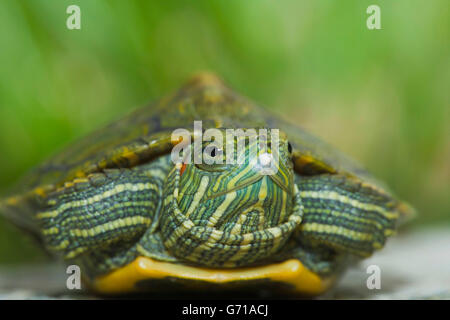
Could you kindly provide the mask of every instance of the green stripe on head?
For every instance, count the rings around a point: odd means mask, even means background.
[[[300,198],[295,191],[293,182],[294,174],[287,141],[283,135],[280,140],[278,153],[279,159],[277,170],[272,176],[261,173],[258,160],[261,154],[257,146],[258,141],[246,140],[244,153],[238,154],[238,148],[234,148],[235,159],[239,159],[239,163],[222,165],[212,164],[177,164],[166,179],[164,194],[164,214],[161,218],[160,230],[165,247],[177,258],[201,265],[215,267],[231,267],[251,264],[269,257],[283,246],[300,223],[302,212]],[[235,147],[243,138],[236,138]],[[273,152],[273,150],[267,149],[263,152]]]

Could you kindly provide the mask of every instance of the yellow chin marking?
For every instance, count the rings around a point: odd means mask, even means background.
[[[127,293],[137,291],[134,284],[141,280],[156,279],[162,279],[168,277],[192,280],[204,281],[215,284],[222,284],[234,281],[247,281],[263,279],[268,279],[275,282],[279,282],[291,285],[299,293],[310,295],[319,295],[328,289],[334,283],[334,278],[323,279],[303,266],[301,262],[295,259],[288,260],[280,263],[276,263],[264,266],[232,269],[218,269],[200,268],[159,261],[144,257],[139,257],[134,261],[127,265],[104,276],[97,278],[92,284],[92,289],[100,293],[107,294],[116,294]]]

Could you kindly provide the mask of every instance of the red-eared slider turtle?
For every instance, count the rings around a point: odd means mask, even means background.
[[[393,197],[383,186],[352,160],[301,129],[234,93],[212,74],[202,74],[193,78],[179,90],[149,106],[139,110],[74,144],[32,171],[21,180],[12,194],[0,203],[0,211],[10,220],[36,237],[51,254],[62,256],[68,263],[80,265],[85,280],[94,291],[105,293],[121,293],[143,290],[164,290],[168,288],[221,289],[273,284],[305,294],[320,294],[330,287],[342,270],[355,258],[367,257],[385,244],[386,239],[394,233],[399,219],[410,212],[410,208]],[[266,131],[265,141],[251,139],[250,129]],[[184,147],[184,163],[173,159],[175,147]],[[202,121],[201,135],[194,131],[194,121]],[[182,128],[189,130],[190,135],[181,136],[173,133]],[[244,136],[230,134],[230,129],[242,129]],[[205,140],[209,128],[217,128],[214,135]],[[199,150],[205,161],[197,161],[195,150]],[[217,134],[221,134],[228,139],[221,145]],[[276,169],[269,173],[262,171],[269,165]]]

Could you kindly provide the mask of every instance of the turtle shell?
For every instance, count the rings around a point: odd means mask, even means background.
[[[342,174],[389,195],[389,191],[360,165],[329,145],[293,124],[285,120],[232,91],[222,81],[212,74],[204,73],[194,77],[178,90],[148,106],[138,110],[73,144],[55,155],[41,165],[34,169],[20,180],[10,196],[0,203],[0,211],[16,224],[39,237],[39,231],[33,221],[33,214],[46,196],[57,189],[71,184],[91,174],[111,168],[128,168],[151,161],[161,155],[169,153],[177,142],[171,140],[172,131],[179,128],[192,129],[194,121],[202,120],[203,129],[212,128],[273,128],[282,130],[287,136],[293,148],[293,159],[295,171],[303,175],[311,175],[323,173]],[[245,269],[219,272],[206,269],[194,271],[186,269],[179,270],[182,266],[169,266],[165,263],[139,258],[134,263],[97,280],[93,285],[96,290],[107,292],[127,291],[130,284],[140,283],[146,279],[177,278],[200,281],[200,276],[214,283],[226,283],[238,282],[243,279],[251,280],[270,279],[283,282],[294,286],[300,291],[315,294],[322,292],[329,286],[329,279],[323,279],[291,261],[283,264],[266,266],[258,271]],[[406,216],[412,211],[407,205],[398,202],[398,211]]]

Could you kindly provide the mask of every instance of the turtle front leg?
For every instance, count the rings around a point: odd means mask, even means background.
[[[162,186],[171,164],[166,156],[153,162],[130,169],[119,169],[107,170],[103,173],[92,174],[85,179],[78,179],[66,185],[49,196],[46,202],[46,209],[36,214],[37,219],[41,226],[42,234],[48,249],[55,253],[63,255],[65,259],[73,259],[89,252],[107,249],[120,243],[121,247],[133,246],[146,231],[153,231],[157,226],[161,205]]]
[[[366,185],[355,178],[351,178],[340,175],[323,174],[315,176],[296,176],[295,182],[299,190],[303,207],[303,218],[294,238],[299,242],[297,246],[302,248],[301,252],[306,256],[310,253],[320,255],[313,257],[321,262],[332,261],[341,256],[348,254],[364,257],[370,256],[375,250],[383,247],[387,237],[394,233],[398,216],[397,207],[397,202],[388,195],[377,190],[373,187]]]

